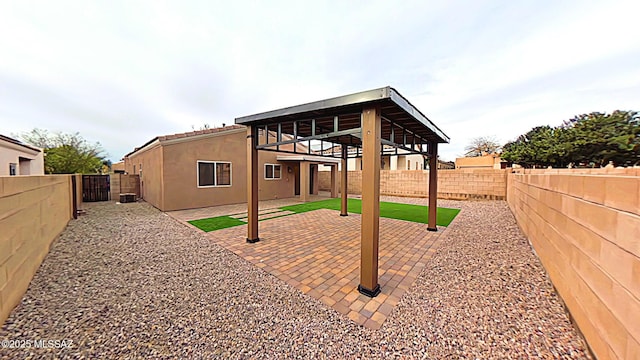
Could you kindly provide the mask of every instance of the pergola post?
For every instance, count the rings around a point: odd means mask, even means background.
[[[333,198],[337,198],[338,190],[338,178],[337,180],[338,174],[338,166],[337,164],[333,164],[332,166],[331,164],[331,180],[330,193],[331,191],[330,197]]]
[[[347,195],[348,179],[347,158],[348,154],[346,145],[342,145],[341,148],[341,185],[340,183],[341,188],[340,193],[341,191],[341,211],[340,216],[348,216],[347,207]]]
[[[313,176],[310,173],[310,163],[305,161],[300,161],[300,199],[303,203],[309,201],[310,193],[310,176]]]
[[[258,230],[258,150],[256,146],[258,145],[258,131],[256,125],[251,125],[247,127],[247,198],[248,210],[247,227],[248,231],[246,241],[249,243],[254,243],[259,241]]]
[[[370,297],[376,297],[381,292],[378,280],[379,213],[380,164],[381,160],[380,154],[381,144],[381,118],[380,107],[364,107],[362,114],[362,161],[363,165],[362,174],[362,188],[361,246],[360,283],[358,287],[359,292]]]
[[[437,159],[438,157],[437,142],[433,141],[428,143],[430,156],[429,159],[429,181],[428,197],[429,207],[428,222],[427,231],[437,231],[437,223],[436,225],[437,217],[437,171],[438,163]]]

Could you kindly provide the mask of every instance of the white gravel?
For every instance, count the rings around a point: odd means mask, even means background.
[[[368,330],[208,240],[197,230],[187,227],[144,203],[123,204],[107,203],[86,204],[87,214],[72,222],[59,238],[37,273],[21,303],[12,313],[0,330],[0,340],[48,339],[73,341],[71,348],[51,349],[0,349],[0,358],[308,358],[312,357],[327,358],[586,358],[587,353],[540,265],[517,226],[504,201],[464,202],[442,201],[439,206],[462,207],[462,212],[441,237],[443,242],[414,285],[406,294],[379,331]]]

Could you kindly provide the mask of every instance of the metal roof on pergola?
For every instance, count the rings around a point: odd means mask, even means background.
[[[361,129],[361,115],[364,108],[372,106],[379,106],[381,121],[381,143],[398,149],[403,149],[412,153],[427,154],[426,145],[431,142],[438,143],[449,143],[449,138],[435,124],[392,87],[384,87],[376,89],[266,112],[237,118],[235,120],[236,124],[256,126],[276,135],[276,140],[257,145],[259,150],[273,150],[283,152],[292,152],[280,149],[280,145],[304,142],[318,141],[358,148],[362,148]],[[294,138],[283,139],[282,134],[289,134]],[[340,156],[333,154],[315,154],[325,156]],[[307,146],[307,153],[311,152],[311,146]],[[294,149],[293,153],[301,153]]]
[[[353,153],[349,148],[356,148],[355,156],[362,154],[362,199],[360,284],[357,289],[366,296],[375,297],[381,290],[378,281],[379,202],[380,156],[385,146],[405,150],[411,153],[427,155],[430,161],[429,182],[429,205],[427,230],[436,232],[437,186],[437,149],[439,143],[448,143],[450,138],[396,90],[389,86],[381,88],[242,117],[236,118],[235,123],[247,126],[248,188],[248,230],[247,243],[259,242],[258,231],[258,150],[286,152],[298,154],[312,154],[311,146],[312,142],[320,142],[323,150],[325,141],[331,144],[331,151],[321,151],[313,154],[317,156],[340,157],[342,164],[341,191],[341,216],[347,216],[347,157]],[[259,142],[258,130],[264,130],[263,143]],[[332,180],[337,172],[337,166],[332,166]],[[295,145],[304,142],[306,147],[299,150]],[[293,143],[293,150],[281,148]],[[340,153],[335,153],[336,144],[340,144]]]

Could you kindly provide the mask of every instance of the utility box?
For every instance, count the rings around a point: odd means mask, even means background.
[[[123,193],[125,194],[120,194],[120,203],[126,203],[135,202],[137,201],[135,193]]]

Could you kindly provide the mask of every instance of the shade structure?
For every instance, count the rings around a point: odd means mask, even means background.
[[[312,144],[323,150],[312,155],[340,158],[343,164],[343,175],[346,173],[346,157],[361,157],[363,166],[360,284],[358,288],[360,292],[369,296],[375,296],[381,291],[378,284],[379,196],[380,153],[402,149],[409,152],[427,156],[430,160],[429,191],[429,219],[427,230],[436,231],[437,191],[437,143],[449,143],[449,137],[395,89],[389,86],[237,118],[234,123],[247,126],[248,166],[248,179],[257,173],[257,150],[288,152],[298,154],[312,154]],[[257,182],[248,181],[248,242],[259,242],[257,221]],[[344,175],[341,188],[342,204],[341,215],[346,215],[346,184]],[[265,131],[264,142],[259,144],[257,135],[260,130]],[[305,147],[296,147],[302,142]]]

